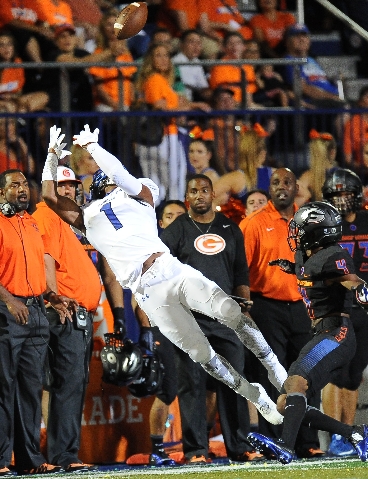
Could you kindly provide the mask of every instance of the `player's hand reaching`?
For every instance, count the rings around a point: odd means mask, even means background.
[[[54,125],[50,129],[50,138],[48,152],[56,155],[58,159],[62,159],[67,156],[73,154],[69,151],[64,149],[67,144],[62,142],[66,134],[61,134],[61,129]]]
[[[97,128],[92,132],[90,131],[90,127],[88,124],[84,125],[84,130],[81,131],[79,135],[74,135],[73,138],[73,144],[81,146],[82,148],[86,148],[89,144],[98,142],[99,129]]]
[[[278,258],[280,259],[273,260],[268,263],[269,266],[275,266],[275,265],[280,267],[283,272],[290,274],[295,274],[295,263],[293,263],[286,259],[282,259]]]

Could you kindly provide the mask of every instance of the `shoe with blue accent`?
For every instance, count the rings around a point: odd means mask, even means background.
[[[336,434],[332,434],[331,441],[328,450],[328,454],[334,456],[340,457],[355,456],[357,455],[357,452],[351,443],[346,439],[340,435]]]
[[[272,439],[265,436],[259,433],[250,433],[247,437],[248,442],[256,449],[268,457],[273,456],[282,464],[289,464],[295,457],[294,451],[286,447],[284,443],[281,439],[277,440]]]
[[[364,425],[359,425],[355,426],[351,435],[348,439],[350,443],[354,446],[357,452],[359,457],[363,462],[367,461],[368,457],[368,426],[363,424]]]
[[[164,466],[168,467],[169,466],[175,466],[176,462],[172,459],[165,453],[162,454],[152,453],[149,458],[149,465],[159,467]]]

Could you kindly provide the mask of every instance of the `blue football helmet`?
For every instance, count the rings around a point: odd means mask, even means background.
[[[94,173],[91,185],[90,186],[90,190],[91,200],[101,199],[105,197],[106,193],[105,194],[105,189],[108,185],[112,185],[114,184],[110,178],[100,169]]]

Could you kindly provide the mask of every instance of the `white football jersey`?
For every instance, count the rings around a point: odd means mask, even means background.
[[[117,187],[102,199],[92,201],[83,207],[84,222],[86,229],[86,236],[90,243],[105,257],[122,287],[131,289],[134,293],[141,275],[142,265],[148,257],[157,252],[169,252],[167,246],[158,238],[157,221],[154,208],[142,200],[132,198],[119,187]]]

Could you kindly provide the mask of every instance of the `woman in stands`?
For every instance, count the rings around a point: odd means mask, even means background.
[[[160,111],[186,111],[198,109],[210,111],[209,105],[203,102],[191,102],[184,96],[176,92],[173,88],[175,77],[175,68],[170,58],[170,53],[167,47],[163,45],[153,45],[149,49],[143,60],[142,66],[139,71],[135,85],[138,98],[152,109]],[[145,146],[137,143],[137,153],[144,176],[152,178],[160,188],[160,199],[184,199],[185,190],[186,162],[184,149],[178,137],[177,121],[175,118],[165,117],[166,125],[162,142],[157,146]],[[161,117],[157,117],[159,122]]]
[[[137,68],[133,66],[119,67],[121,68],[112,67],[94,66],[88,70],[94,79],[94,106],[97,111],[114,111],[128,109],[132,102],[134,97],[132,78]],[[100,53],[109,48],[113,44],[117,46],[115,61],[120,62],[133,62],[133,57],[128,48],[126,40],[117,40],[114,31],[114,23],[118,14],[118,10],[113,9],[104,13],[99,25],[99,32],[97,40],[97,47],[94,53]],[[119,84],[122,81],[121,98]]]
[[[243,127],[241,134],[239,148],[239,169],[224,175],[214,184],[214,190],[216,195],[215,199],[216,205],[225,205],[231,197],[236,198],[242,201],[249,190],[258,189],[268,190],[270,179],[273,169],[268,166],[264,166],[267,157],[266,138],[268,134],[259,123],[255,123],[253,127]]]
[[[221,166],[218,160],[214,147],[214,130],[209,129],[202,131],[200,127],[196,126],[190,131],[189,135],[191,139],[189,146],[188,157],[189,155],[189,162],[195,174],[204,174],[210,178],[213,184],[216,182],[225,171]]]
[[[46,106],[49,100],[47,93],[41,91],[24,94],[22,92],[25,82],[25,73],[23,68],[1,68],[0,83],[0,106],[9,112],[18,112],[23,113],[43,110]],[[22,61],[16,56],[15,49],[15,43],[13,35],[9,33],[3,32],[0,35],[0,67],[2,62],[6,62],[18,64]]]
[[[300,206],[310,201],[322,201],[322,186],[325,180],[326,174],[328,172],[333,168],[337,166],[336,159],[337,148],[335,139],[330,133],[324,132],[320,133],[313,129],[309,133],[310,142],[309,143],[310,168],[302,174],[298,180],[299,190],[296,199],[296,203]]]

